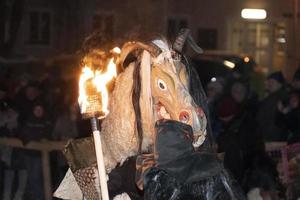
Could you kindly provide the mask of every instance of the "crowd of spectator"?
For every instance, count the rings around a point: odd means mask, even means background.
[[[34,77],[29,74],[23,74],[18,77],[11,77],[9,73],[0,74],[0,137],[8,137],[19,138],[24,145],[32,141],[55,140],[65,140],[73,138],[84,137],[78,133],[88,134],[90,131],[78,131],[89,127],[83,125],[77,105],[77,82],[71,80],[65,81],[60,74],[59,71],[54,69],[42,76]],[[5,146],[0,146],[0,195],[0,199],[6,200],[15,199],[13,200],[24,199],[33,200],[44,199],[44,194],[41,158],[41,152],[33,150],[27,150]],[[62,178],[67,168],[67,164],[60,152],[55,152],[51,157],[51,166],[52,170],[54,187]]]
[[[266,142],[285,142],[288,144],[300,143],[300,89],[299,85],[300,81],[300,71],[297,71],[292,82],[288,85],[282,73],[278,71],[268,75],[265,80],[265,95],[260,99],[252,89],[250,81],[240,76],[227,78],[218,77],[209,82],[206,88],[208,99],[213,135],[217,144],[217,149],[219,153],[225,153],[224,160],[224,164],[243,188],[245,192],[249,194],[249,199],[253,196],[256,189],[259,189],[259,195],[267,199],[279,199],[285,197],[288,184],[283,186],[282,182],[279,178],[278,170],[276,161],[269,156],[265,149]],[[299,197],[295,190],[290,195]],[[289,199],[298,199],[290,196]],[[257,200],[257,196],[252,198]],[[300,188],[296,188],[299,192]]]
[[[217,152],[225,153],[224,164],[251,199],[258,188],[259,195],[272,199],[278,199],[286,195],[287,186],[282,186],[275,163],[269,156],[265,150],[265,143],[279,141],[291,144],[300,142],[300,71],[295,74],[293,81],[289,85],[280,71],[272,73],[265,79],[265,94],[264,98],[259,98],[251,87],[250,81],[240,76],[233,76],[229,78],[217,77],[206,85],[206,90],[210,115],[210,119],[213,135],[217,145]],[[19,138],[25,145],[31,141],[52,140],[64,140],[87,136],[90,131],[89,123],[81,119],[77,102],[77,80],[71,80],[65,81],[60,74],[59,70],[52,70],[43,76],[33,77],[29,74],[24,74],[13,78],[6,74],[0,75],[0,137],[10,137]],[[43,199],[44,195],[40,152],[8,147],[0,145],[0,198],[4,200],[33,199]],[[52,157],[51,162],[52,170],[55,175],[53,182],[54,189],[62,178],[68,166],[61,153],[57,152]],[[296,197],[298,192],[293,191],[289,194]]]

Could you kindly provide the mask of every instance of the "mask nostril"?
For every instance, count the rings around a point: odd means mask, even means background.
[[[204,112],[202,108],[198,107],[196,110],[197,114],[201,117],[205,116],[204,115]]]
[[[187,123],[189,121],[190,117],[189,113],[186,111],[182,111],[179,116],[179,120],[184,123]]]

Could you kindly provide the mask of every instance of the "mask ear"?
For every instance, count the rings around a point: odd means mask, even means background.
[[[154,123],[152,99],[151,84],[151,56],[149,52],[145,50],[144,50],[142,54],[141,61],[141,68],[140,72],[141,82],[141,90],[140,101],[141,115],[143,131],[143,142],[142,146],[144,150],[153,140],[152,136],[154,129],[153,125]]]

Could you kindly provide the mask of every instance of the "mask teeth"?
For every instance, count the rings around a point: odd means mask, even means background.
[[[193,143],[194,148],[196,148],[202,145],[204,142],[206,138],[206,129],[205,132],[202,134],[198,134],[200,135]]]

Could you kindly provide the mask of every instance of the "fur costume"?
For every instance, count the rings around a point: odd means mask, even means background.
[[[189,64],[188,60],[183,56],[181,52],[186,41],[191,44],[192,48],[199,53],[202,50],[195,44],[190,36],[190,31],[184,28],[180,33],[173,46],[162,40],[155,40],[148,44],[137,42],[130,42],[125,44],[122,49],[118,64],[123,68],[123,72],[116,78],[115,85],[109,100],[109,113],[102,123],[101,137],[105,164],[107,174],[112,173],[127,163],[129,158],[144,153],[153,152],[153,146],[155,138],[155,122],[166,119],[182,122],[191,128],[191,140],[193,147],[203,151],[209,152],[211,143],[210,128],[207,122],[208,110],[206,104],[206,99],[199,79],[195,71]],[[70,141],[66,148],[65,153],[71,169],[67,173],[65,178],[55,193],[55,196],[64,199],[81,200],[83,196],[89,200],[95,200],[99,199],[98,194],[100,193],[99,182],[97,175],[95,152],[92,139],[84,139],[79,141]],[[138,199],[133,192],[127,194],[133,199]],[[131,58],[128,66],[124,66],[130,56]],[[127,173],[135,174],[135,168],[132,172],[128,171]],[[155,174],[155,172],[149,174],[148,178]],[[73,182],[76,180],[77,184]]]

